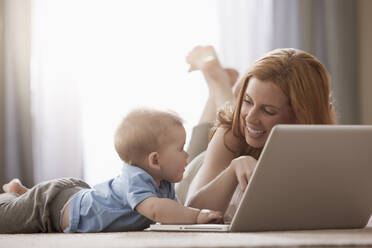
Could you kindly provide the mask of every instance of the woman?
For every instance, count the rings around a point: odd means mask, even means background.
[[[215,120],[218,109],[226,103],[234,100],[239,92],[237,83],[236,85],[239,74],[235,69],[222,67],[212,46],[196,46],[189,53],[186,58],[186,62],[190,64],[189,72],[200,70],[203,75],[208,87],[209,95],[203,110],[199,123],[193,128],[191,138],[186,152],[189,154],[188,163],[192,162],[192,166],[187,167],[183,180],[179,183],[176,184],[177,197],[181,203],[185,203],[190,184],[201,165],[203,161],[203,152],[207,149],[209,138],[209,134]]]
[[[335,112],[331,102],[330,80],[327,70],[317,59],[305,52],[293,49],[279,49],[271,52],[256,61],[240,81],[241,89],[236,103],[225,107],[218,113],[217,120],[211,139],[204,157],[199,158],[203,163],[192,183],[188,192],[188,206],[212,209],[225,212],[235,189],[238,183],[242,191],[246,187],[265,143],[272,128],[278,124],[336,124]],[[207,61],[213,68],[211,77],[218,76],[223,70],[221,66],[213,66],[209,59],[199,60],[189,60],[192,68],[203,69],[204,64],[199,61]],[[188,166],[192,167],[193,162]]]

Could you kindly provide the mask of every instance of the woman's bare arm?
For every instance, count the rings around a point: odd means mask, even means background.
[[[226,129],[222,128],[218,128],[211,141],[208,147],[203,164],[190,187],[189,192],[190,197],[188,201],[188,205],[199,208],[200,207],[221,211],[223,212],[226,208],[238,182],[236,178],[234,170],[228,168],[231,162],[236,156],[234,153],[227,149],[224,143]],[[226,141],[233,146],[236,142],[230,131],[226,136]]]

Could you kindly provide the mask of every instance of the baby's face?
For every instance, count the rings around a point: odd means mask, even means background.
[[[187,162],[188,154],[184,151],[184,147],[186,138],[186,134],[185,130],[183,126],[175,126],[171,128],[167,134],[166,138],[166,142],[163,146],[159,152],[159,162],[161,169],[162,179],[166,180],[173,183],[178,182],[182,180],[185,169]]]

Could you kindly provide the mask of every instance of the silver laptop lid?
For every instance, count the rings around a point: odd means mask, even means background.
[[[365,226],[371,214],[372,206],[372,126],[350,125],[279,125],[273,128],[240,204],[231,224],[231,231],[299,230],[304,229],[345,228],[360,228]]]

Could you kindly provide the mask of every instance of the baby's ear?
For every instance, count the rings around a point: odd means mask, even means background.
[[[157,152],[152,152],[148,155],[148,159],[149,167],[155,170],[160,170],[161,168],[160,169],[159,158],[159,153]]]

